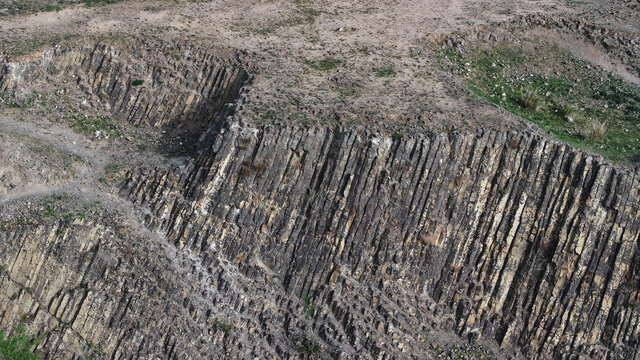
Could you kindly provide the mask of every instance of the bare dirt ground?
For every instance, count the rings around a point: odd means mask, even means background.
[[[232,56],[236,53],[254,76],[243,116],[257,123],[338,124],[350,126],[373,126],[392,131],[415,127],[437,130],[483,126],[499,128],[524,126],[518,119],[492,106],[479,102],[462,89],[451,76],[440,68],[425,44],[434,36],[506,21],[520,15],[537,13],[580,19],[608,28],[634,32],[640,31],[638,1],[525,1],[459,1],[316,1],[304,0],[282,1],[124,1],[102,6],[62,5],[54,11],[0,17],[0,46],[19,57],[31,54],[56,43],[86,42],[88,38],[127,43],[151,38],[169,42],[193,42],[215,49],[215,54]],[[592,53],[583,48],[577,53],[588,58]],[[595,62],[611,63],[595,54]]]

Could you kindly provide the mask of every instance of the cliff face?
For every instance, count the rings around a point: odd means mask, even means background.
[[[495,341],[504,348],[500,357],[556,358],[586,355],[596,358],[639,358],[640,218],[640,186],[635,172],[609,166],[590,156],[535,134],[493,131],[393,137],[342,129],[254,128],[229,115],[248,75],[243,69],[193,49],[184,49],[177,58],[161,52],[128,55],[100,44],[71,51],[56,50],[40,59],[21,63],[2,63],[0,90],[11,92],[42,82],[71,82],[115,115],[132,123],[182,129],[210,135],[200,145],[200,153],[178,167],[129,168],[117,184],[118,198],[106,193],[99,202],[115,202],[125,214],[115,215],[90,201],[56,198],[36,204],[27,199],[27,213],[21,215],[0,201],[0,324],[4,327],[26,319],[43,339],[38,349],[48,358],[82,358],[89,356],[112,358],[299,358],[301,353],[327,358],[397,359],[434,357],[437,352],[429,334],[434,329],[451,329],[470,341]]]
[[[22,87],[44,82],[61,83],[60,88],[77,87],[90,96],[94,103],[102,102],[112,114],[133,124],[149,124],[157,127],[166,126],[200,132],[205,131],[212,121],[226,116],[230,108],[224,105],[234,102],[241,87],[248,78],[248,74],[241,68],[197,48],[187,47],[183,49],[166,45],[150,49],[133,49],[126,51],[103,44],[90,44],[77,49],[56,48],[45,53],[42,58],[20,62],[9,62],[0,58],[0,92],[14,92]]]
[[[327,333],[322,330],[327,321],[349,334],[346,342],[357,353],[376,354],[376,343],[368,343],[374,323],[362,320],[369,314],[347,311],[334,305],[335,296],[359,298],[352,290],[352,282],[393,299],[396,294],[404,294],[416,304],[414,319],[428,316],[417,304],[433,298],[435,315],[451,314],[451,324],[461,333],[494,338],[503,346],[515,345],[529,358],[586,354],[597,357],[621,356],[627,358],[638,357],[638,226],[639,186],[635,174],[610,167],[582,153],[533,135],[495,132],[476,134],[455,133],[395,139],[328,130],[254,129],[233,126],[218,137],[212,149],[178,171],[130,171],[120,193],[150,211],[144,221],[180,249],[188,249],[205,263],[217,253],[237,263],[240,271],[253,277],[274,274],[286,293],[301,296],[308,293],[329,308],[331,321],[316,317],[313,327],[327,343],[333,343],[341,332]],[[380,317],[379,308],[372,306],[367,310]],[[392,340],[394,350],[401,340]],[[401,331],[412,332],[399,324]]]

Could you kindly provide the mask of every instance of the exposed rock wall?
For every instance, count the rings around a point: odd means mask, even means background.
[[[322,302],[314,298],[315,309],[306,310],[303,300],[284,291],[279,276],[267,268],[255,257],[241,270],[215,251],[198,258],[185,249],[178,251],[159,237],[139,231],[126,220],[107,217],[100,219],[75,218],[46,224],[12,226],[0,233],[0,327],[24,320],[37,325],[32,331],[42,338],[38,348],[45,359],[75,359],[96,358],[118,359],[141,358],[196,359],[299,359],[305,339],[312,338],[324,346],[318,357],[350,359],[430,358],[428,344],[421,342],[426,321],[420,314],[426,312],[428,303],[415,301],[401,292],[387,294],[345,275],[338,276],[341,282],[322,294]]]
[[[164,251],[163,244],[152,238],[138,236],[133,228],[120,224],[115,227],[108,222],[75,219],[41,226],[27,226],[0,233],[0,264],[4,270],[0,275],[0,323],[17,323],[21,317],[30,319],[41,328],[36,331],[43,338],[38,350],[46,359],[64,359],[107,358],[112,359],[161,357],[178,359],[221,358],[225,355],[228,335],[220,329],[220,321],[234,328],[239,319],[231,317],[234,305],[239,308],[247,304],[238,295],[247,286],[222,264],[216,264],[218,270],[213,275],[199,268],[197,263]],[[244,358],[239,352],[242,345],[236,348],[235,358]],[[218,288],[231,287],[229,291],[213,291]],[[259,346],[259,338],[254,345]]]
[[[248,76],[243,70],[194,50],[182,50],[180,60],[162,53],[164,63],[150,55],[143,59],[98,44],[73,51],[56,50],[37,60],[0,66],[0,90],[11,91],[52,78],[75,85],[108,103],[113,113],[131,122],[204,130],[213,120],[221,126],[202,153],[181,167],[130,169],[118,188],[126,209],[132,202],[147,228],[140,229],[135,221],[107,216],[86,218],[75,213],[61,220],[26,223],[0,221],[0,326],[15,324],[22,315],[33,318],[44,338],[39,350],[48,358],[83,358],[89,354],[114,359],[153,357],[181,359],[220,358],[298,358],[307,336],[316,339],[323,348],[320,358],[423,359],[434,355],[425,331],[435,325],[455,329],[460,336],[493,340],[527,358],[568,357],[581,354],[599,358],[640,358],[640,311],[639,194],[638,173],[604,164],[600,160],[537,135],[494,131],[393,137],[336,129],[251,128],[237,120],[221,122]],[[133,86],[134,79],[144,79],[144,85]]]
[[[120,192],[138,205],[150,209],[145,222],[181,249],[188,249],[205,262],[216,252],[235,262],[250,277],[276,274],[286,292],[300,296],[310,292],[321,303],[330,305],[337,289],[351,286],[349,279],[386,295],[402,293],[416,303],[432,297],[439,304],[431,310],[443,318],[452,313],[452,324],[461,334],[480,335],[498,340],[503,346],[516,345],[529,358],[586,354],[598,357],[638,358],[639,321],[638,298],[639,185],[636,174],[610,166],[569,147],[532,135],[488,131],[480,134],[461,133],[408,137],[400,139],[329,130],[255,129],[233,126],[219,136],[211,151],[191,161],[185,169],[131,171]],[[349,335],[349,345],[357,351],[373,353],[371,344],[362,342],[374,324],[363,322],[361,315],[339,311],[333,315]],[[414,318],[427,318],[422,308]],[[265,267],[256,273],[255,262]],[[316,331],[323,324],[316,319]],[[359,327],[350,323],[357,318]]]
[[[22,62],[0,61],[0,92],[14,92],[16,87],[25,86],[40,80],[77,86],[108,106],[113,114],[134,124],[149,124],[155,126],[166,126],[185,127],[189,130],[202,131],[214,120],[224,117],[231,108],[228,104],[234,102],[241,87],[250,76],[241,67],[225,62],[204,51],[194,48],[177,50],[165,47],[152,51],[143,49],[133,53],[102,44],[90,44],[74,50],[59,48],[46,52],[40,59]],[[51,76],[58,79],[52,81]]]

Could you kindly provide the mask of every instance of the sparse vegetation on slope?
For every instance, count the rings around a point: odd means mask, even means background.
[[[22,15],[43,12],[49,12],[60,11],[66,6],[81,4],[89,7],[102,6],[116,3],[124,0],[43,0],[10,0],[8,1],[0,1],[0,17],[14,15]]]
[[[114,120],[107,116],[90,114],[74,113],[70,113],[70,125],[73,130],[79,133],[89,136],[97,136],[101,135],[107,137],[111,137],[119,135],[119,130]]]
[[[318,354],[322,352],[322,347],[318,341],[314,338],[306,334],[298,344],[299,350],[302,354],[313,355]]]
[[[0,330],[0,359],[5,360],[37,360],[41,358],[40,355],[33,350],[37,345],[37,340],[27,333],[26,327],[22,322],[15,327],[12,335],[8,336],[5,330]]]
[[[308,60],[308,65],[315,70],[326,71],[335,69],[340,63],[340,61],[336,59],[332,58],[325,58],[317,60],[309,61]]]
[[[36,199],[30,200],[28,205],[23,208],[19,212],[12,214],[4,214],[0,220],[0,231],[10,231],[25,226],[32,226],[57,221],[62,219],[66,220],[83,219],[88,218],[96,214],[101,210],[99,202],[89,202],[80,200],[76,197],[65,194],[55,194]]]
[[[535,40],[528,40],[526,44],[503,44],[493,47],[480,46],[463,52],[450,47],[445,48],[440,54],[473,92],[481,98],[528,120],[553,133],[555,137],[572,145],[599,153],[614,161],[632,161],[640,149],[640,87],[585,61],[576,58],[557,46]]]

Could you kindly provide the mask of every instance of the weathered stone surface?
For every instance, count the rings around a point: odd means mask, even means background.
[[[193,160],[185,169],[131,171],[120,193],[151,212],[144,219],[149,228],[162,232],[177,248],[188,249],[203,260],[217,252],[236,262],[243,273],[257,275],[250,265],[258,263],[277,275],[287,293],[300,296],[309,292],[322,301],[350,279],[385,294],[405,293],[410,298],[432,297],[439,303],[435,314],[453,314],[456,329],[462,334],[478,332],[506,346],[518,346],[527,357],[540,358],[584,354],[596,357],[638,357],[638,314],[636,307],[638,292],[638,182],[635,173],[611,167],[572,148],[532,135],[489,131],[476,134],[456,133],[410,137],[395,141],[388,137],[325,129],[255,129],[233,126],[219,136],[210,151]],[[373,347],[359,342],[366,330],[358,327],[347,329],[353,336],[349,344],[358,353],[373,353]]]
[[[188,48],[177,51],[166,46],[155,50],[138,50],[132,53],[103,44],[89,44],[77,49],[56,48],[45,53],[42,58],[23,62],[9,62],[0,58],[0,92],[12,92],[19,87],[45,80],[66,79],[68,86],[76,86],[95,97],[94,102],[104,102],[113,114],[133,124],[147,124],[158,126],[185,127],[189,130],[204,131],[213,120],[227,115],[228,108],[227,104],[234,101],[241,87],[248,78],[248,74],[240,67],[233,65],[197,48]]]
[[[204,53],[174,64],[173,75],[159,83],[158,68],[132,58],[119,63],[124,55],[108,47],[94,46],[75,51],[50,53],[38,61],[3,64],[2,89],[10,90],[48,78],[72,79],[90,95],[104,93],[113,113],[131,122],[174,127],[188,126],[193,118],[196,130],[209,134],[194,157],[181,167],[131,168],[118,187],[121,202],[134,208],[145,227],[131,217],[76,217],[31,223],[12,222],[0,232],[0,325],[7,326],[27,315],[43,341],[38,347],[46,358],[82,358],[92,355],[113,359],[134,358],[299,358],[305,338],[317,339],[323,358],[378,359],[431,358],[434,354],[425,333],[434,328],[451,328],[464,338],[496,341],[504,348],[499,357],[570,358],[582,355],[598,358],[639,358],[639,191],[637,173],[605,164],[601,160],[536,134],[494,131],[456,132],[395,137],[336,128],[252,128],[236,118],[224,120],[248,75],[233,65],[212,65]],[[148,88],[131,86],[131,79],[144,78]]]

